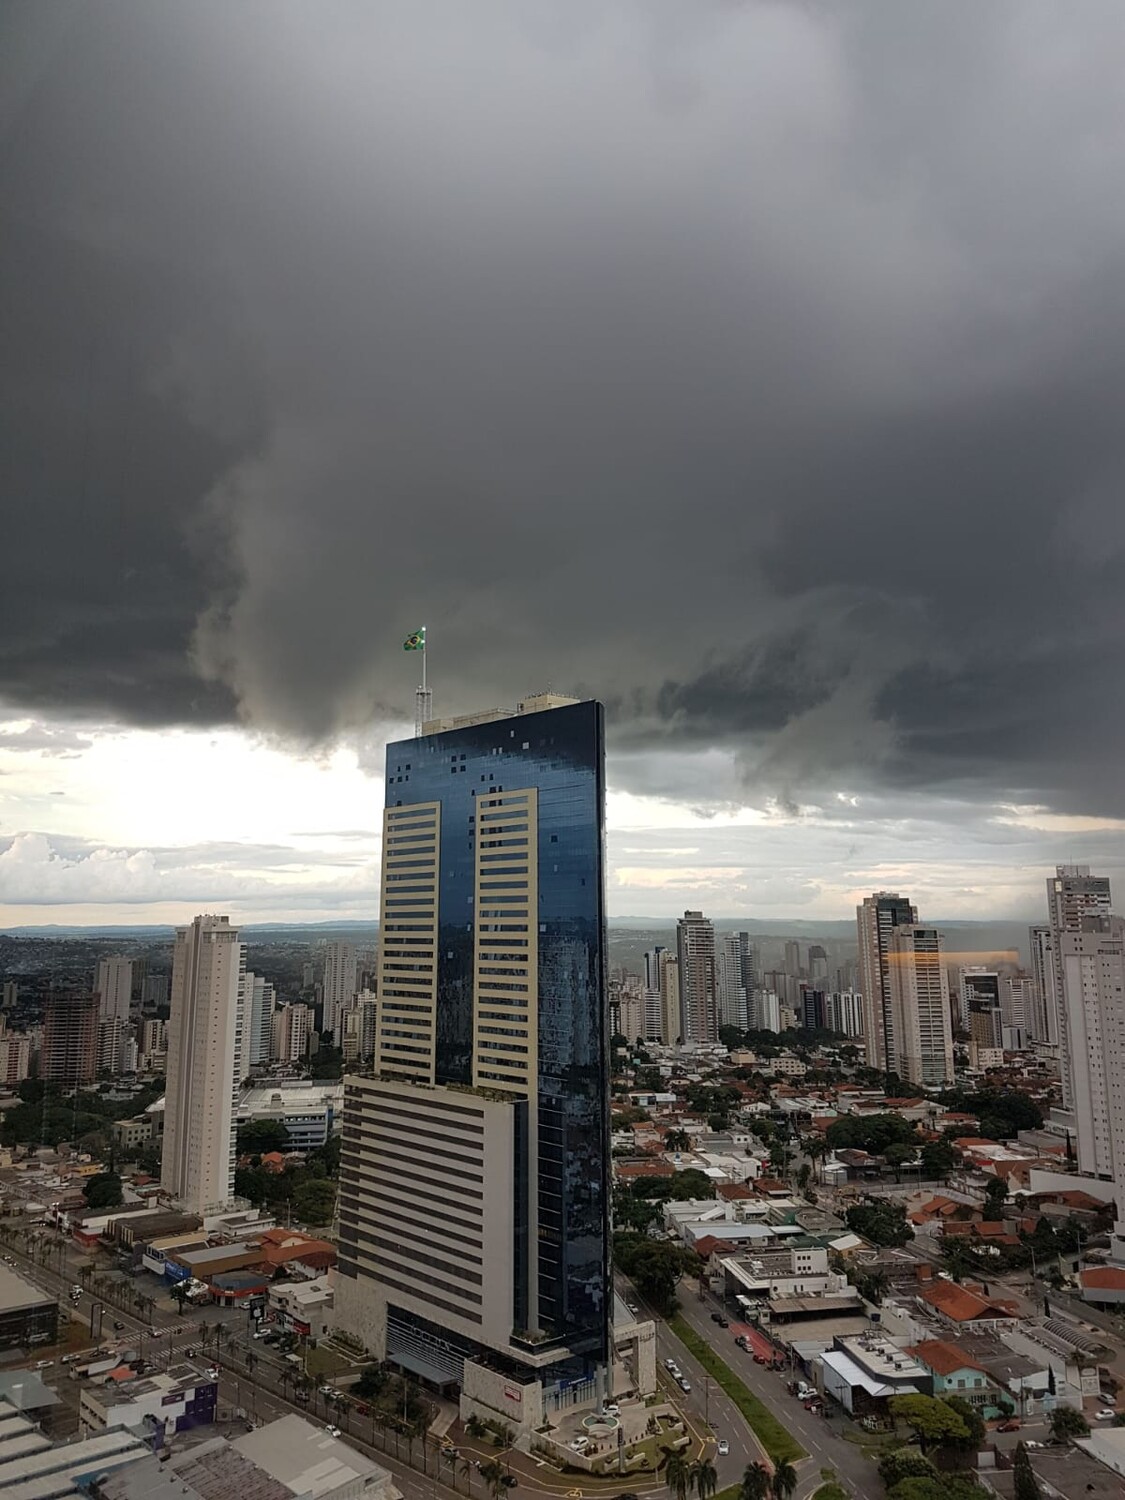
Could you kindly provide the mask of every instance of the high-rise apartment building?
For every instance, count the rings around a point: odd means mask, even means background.
[[[698,911],[686,911],[677,924],[677,954],[679,970],[680,1005],[680,1036],[685,1043],[709,1043],[717,1041],[719,1020],[717,1007],[715,933],[711,921]]]
[[[826,1003],[827,1024],[833,1031],[850,1039],[861,1039],[863,1035],[863,996],[855,991],[845,990],[829,993]]]
[[[334,1045],[339,1046],[342,1032],[342,1017],[351,1006],[357,990],[357,953],[354,944],[341,941],[327,943],[325,952],[322,1031],[332,1032]]]
[[[14,1086],[23,1081],[29,1076],[30,1067],[31,1043],[30,1037],[24,1034],[10,1034],[0,1037],[0,1082],[9,1086]]]
[[[1052,929],[1049,925],[1034,925],[1029,928],[1029,941],[1032,977],[1034,982],[1034,1006],[1028,1020],[1029,1034],[1036,1041],[1058,1045],[1058,1022],[1057,967]]]
[[[604,736],[601,705],[542,695],[515,710],[429,724],[417,738],[387,745],[375,1076],[347,1076],[340,1191],[337,1317],[382,1360],[451,1384],[522,1429],[539,1419],[545,1386],[570,1389],[606,1370],[609,1354],[608,1053],[603,894]]]
[[[39,1066],[39,1077],[45,1081],[74,1086],[93,1082],[97,1073],[99,1000],[96,993],[63,993],[49,997],[45,1008],[42,1045]]]
[[[993,1048],[1002,1047],[1001,976],[998,970],[980,966],[962,966],[959,971],[959,994],[958,1013],[959,1025],[980,1047]]]
[[[16,981],[6,981],[3,986],[0,1004],[4,1010],[10,1010],[16,1007],[18,999],[18,985]]]
[[[801,950],[800,943],[795,940],[789,940],[785,942],[784,955],[784,972],[793,979],[799,981],[804,975],[801,959]]]
[[[823,989],[827,988],[828,972],[828,960],[827,953],[823,946],[816,944],[811,944],[808,950],[808,974],[810,982],[817,988]]]
[[[167,1073],[161,1179],[162,1188],[190,1212],[205,1213],[226,1207],[232,1198],[235,1162],[234,1102],[240,1081],[238,1070],[243,1051],[245,949],[227,916],[204,915],[176,930],[171,983],[171,1011],[168,1024]]]
[[[951,1020],[946,988],[941,934],[934,928],[911,923],[891,929],[887,968],[894,1047],[894,1070],[904,1079],[920,1085],[939,1085],[954,1078],[954,1067]]]
[[[134,976],[132,960],[118,955],[104,958],[98,961],[94,988],[100,999],[100,1016],[103,1021],[117,1019],[124,1027],[129,1021]]]
[[[1030,1039],[1030,1023],[1036,1008],[1037,989],[1033,976],[1026,971],[1007,971],[1000,976],[1000,1003],[1003,1038],[1003,1045],[1006,1050],[1024,1050]]]
[[[1071,1009],[1063,988],[1062,933],[1081,931],[1085,919],[1107,917],[1110,911],[1110,882],[1106,877],[1092,876],[1088,865],[1057,865],[1055,876],[1047,880],[1048,921],[1054,952],[1054,970],[1052,978],[1052,1003],[1056,1011],[1060,1062],[1060,1079],[1063,1108],[1075,1108],[1075,1064],[1074,1051],[1068,1031],[1068,1019]]]
[[[1095,1176],[1125,1183],[1125,921],[1118,917],[1084,916],[1058,934],[1058,950],[1071,1069],[1071,1107],[1076,1121],[1078,1169]]]
[[[723,934],[718,941],[716,955],[716,999],[719,1026],[735,1027],[744,1031],[749,1025],[749,1002],[757,983],[757,953],[746,931]]]
[[[659,980],[662,1041],[668,1046],[674,1046],[681,1038],[681,1015],[679,965],[676,955],[667,950],[661,949],[659,963]]]
[[[312,1008],[303,1004],[293,1003],[275,1010],[271,1024],[271,1036],[270,1055],[272,1060],[283,1062],[295,1062],[304,1057],[308,1049],[313,1026],[314,1014]]]
[[[889,1071],[902,1071],[897,1065],[889,972],[889,958],[893,933],[896,928],[917,923],[917,910],[907,899],[896,893],[877,892],[863,901],[857,909],[857,928],[860,989],[864,1005],[864,1041],[868,1066]]]
[[[272,1026],[275,1007],[275,993],[273,984],[249,970],[245,975],[243,1004],[245,1015],[244,1047],[239,1069],[239,1082],[246,1078],[251,1067],[262,1065],[270,1061]]]

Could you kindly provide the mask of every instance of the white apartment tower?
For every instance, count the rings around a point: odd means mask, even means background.
[[[128,1023],[133,982],[133,965],[131,960],[122,956],[111,956],[98,960],[94,990],[99,996],[99,1020],[104,1021],[119,1020],[123,1027]]]
[[[246,1045],[240,1068],[240,1079],[246,1077],[251,1067],[266,1063],[270,1060],[272,1027],[275,1005],[275,993],[273,984],[253,972],[246,972],[244,984],[244,1006],[246,1018]]]
[[[893,928],[888,956],[888,972],[895,1051],[895,1072],[913,1084],[939,1085],[954,1078],[951,1020],[946,991],[941,934],[933,927],[911,924]]]
[[[1066,996],[1063,983],[1064,969],[1062,949],[1062,934],[1081,931],[1085,919],[1107,917],[1110,910],[1110,883],[1107,877],[1092,876],[1088,865],[1057,865],[1055,876],[1047,880],[1048,919],[1054,951],[1054,966],[1052,1002],[1056,1010],[1060,1056],[1060,1078],[1063,1108],[1075,1108],[1075,1055],[1068,1030],[1068,1020],[1072,1008]]]
[[[749,1003],[756,984],[756,954],[746,931],[723,934],[718,943],[716,958],[716,995],[719,1024],[745,1030],[749,1024]]]
[[[863,1032],[867,1063],[870,1067],[902,1073],[897,1060],[889,974],[889,957],[894,929],[917,922],[917,910],[907,899],[894,892],[877,892],[863,901],[857,909],[857,930],[860,990],[863,998],[864,1014]]]
[[[341,1046],[343,1016],[350,1009],[357,990],[357,954],[355,946],[343,941],[327,943],[324,969],[322,1030],[332,1032],[334,1046]]]
[[[1034,925],[1029,928],[1029,941],[1032,975],[1034,983],[1034,1005],[1028,1020],[1029,1034],[1035,1041],[1058,1045],[1058,1019],[1057,975],[1054,938],[1050,925]]]
[[[167,1078],[161,1186],[189,1212],[204,1213],[227,1207],[232,1199],[235,1158],[234,1100],[238,1085],[237,1068],[242,1049],[242,1003],[245,950],[227,916],[203,915],[176,931],[171,984],[171,1011],[168,1025]]]
[[[677,949],[680,995],[680,1036],[685,1043],[710,1043],[718,1040],[715,935],[712,923],[700,911],[686,911],[677,924]]]

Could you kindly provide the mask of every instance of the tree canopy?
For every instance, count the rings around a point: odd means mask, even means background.
[[[949,1446],[962,1448],[970,1441],[971,1435],[969,1427],[961,1414],[946,1400],[924,1395],[904,1395],[891,1398],[888,1404],[891,1413],[895,1420],[909,1426],[924,1453],[929,1449]]]
[[[241,1154],[254,1154],[258,1155],[287,1150],[289,1146],[289,1133],[283,1122],[267,1120],[251,1120],[238,1127],[236,1138],[237,1151]]]
[[[825,1138],[833,1149],[860,1149],[879,1156],[892,1144],[918,1143],[916,1126],[894,1112],[869,1117],[845,1116],[832,1122],[826,1129]]]
[[[888,1200],[878,1200],[855,1205],[847,1210],[846,1221],[849,1228],[873,1244],[885,1247],[898,1247],[906,1244],[913,1236],[913,1232],[906,1218],[905,1210],[902,1204]]]
[[[115,1172],[111,1171],[92,1176],[85,1181],[84,1194],[87,1207],[92,1209],[111,1208],[120,1205],[123,1201],[121,1177]]]

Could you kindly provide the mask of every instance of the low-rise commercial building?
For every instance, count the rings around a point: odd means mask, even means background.
[[[387,1471],[321,1427],[295,1415],[283,1417],[230,1442],[220,1437],[158,1458],[152,1453],[98,1485],[102,1500],[260,1500],[402,1500]]]
[[[332,1136],[342,1131],[343,1082],[319,1082],[314,1080],[284,1079],[244,1089],[238,1098],[235,1109],[236,1128],[249,1123],[269,1122],[281,1125],[288,1132],[288,1149],[306,1152],[324,1146]]]
[[[334,1301],[333,1272],[329,1272],[312,1280],[297,1280],[277,1282],[269,1287],[268,1300],[270,1310],[284,1328],[303,1335],[322,1336],[332,1325]]]
[[[80,1396],[80,1422],[84,1435],[119,1427],[136,1428],[146,1422],[153,1428],[162,1427],[166,1435],[211,1423],[215,1416],[218,1386],[203,1370],[187,1362],[179,1362],[166,1370],[144,1378],[114,1380],[112,1375],[101,1382],[83,1385]]]
[[[857,1417],[871,1416],[883,1421],[889,1415],[888,1401],[895,1396],[917,1394],[933,1395],[933,1380],[928,1370],[905,1350],[878,1334],[867,1333],[856,1336],[836,1337],[832,1347],[820,1356],[824,1392],[833,1398],[847,1411]]]
[[[57,1339],[58,1308],[56,1300],[6,1265],[0,1265],[0,1348],[27,1347],[53,1342]]]

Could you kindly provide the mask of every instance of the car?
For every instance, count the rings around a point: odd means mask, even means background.
[[[672,1370],[676,1368],[676,1361],[672,1358],[666,1358],[663,1363],[668,1370]]]
[[[124,1330],[125,1326],[124,1322],[120,1321],[115,1321],[113,1324],[113,1328],[114,1332],[120,1332]]]
[[[686,1393],[690,1392],[692,1388],[689,1382],[684,1377],[680,1376],[678,1379],[678,1383],[682,1391]]]
[[[74,1284],[71,1288],[71,1295],[81,1295],[83,1291],[81,1284]]]
[[[1046,1445],[1041,1441],[1030,1439],[1026,1439],[1024,1445],[1027,1449],[1041,1449]]]
[[[37,1362],[34,1367],[37,1370],[49,1368],[55,1363],[52,1359],[45,1359]]]
[[[319,1388],[319,1394],[323,1396],[333,1396],[335,1393],[335,1388],[326,1383]]]
[[[505,1488],[511,1489],[516,1487],[518,1483],[516,1476],[510,1473],[506,1473],[502,1478],[501,1482]]]
[[[1108,1420],[1112,1420],[1118,1415],[1114,1408],[1107,1407],[1098,1410],[1095,1414],[1095,1419],[1101,1421]]]
[[[627,1302],[626,1304],[628,1312],[634,1316],[639,1315],[639,1306],[633,1302]]]
[[[584,1453],[588,1445],[588,1440],[584,1437],[578,1437],[569,1442],[568,1447],[573,1451],[577,1453]]]
[[[1020,1423],[1018,1419],[1009,1419],[999,1423],[996,1430],[1003,1433],[1015,1432],[1020,1430]]]
[[[725,1456],[729,1455],[730,1449],[729,1441],[725,1438],[719,1438],[717,1449],[718,1456]]]
[[[335,1438],[341,1437],[342,1433],[339,1427],[330,1424],[325,1426],[325,1431],[331,1436]]]
[[[263,1340],[266,1336],[265,1332],[261,1330],[257,1330],[252,1335],[253,1340]]]
[[[216,1366],[211,1366],[208,1370],[208,1376],[210,1380],[215,1381],[220,1380],[221,1370]]]

